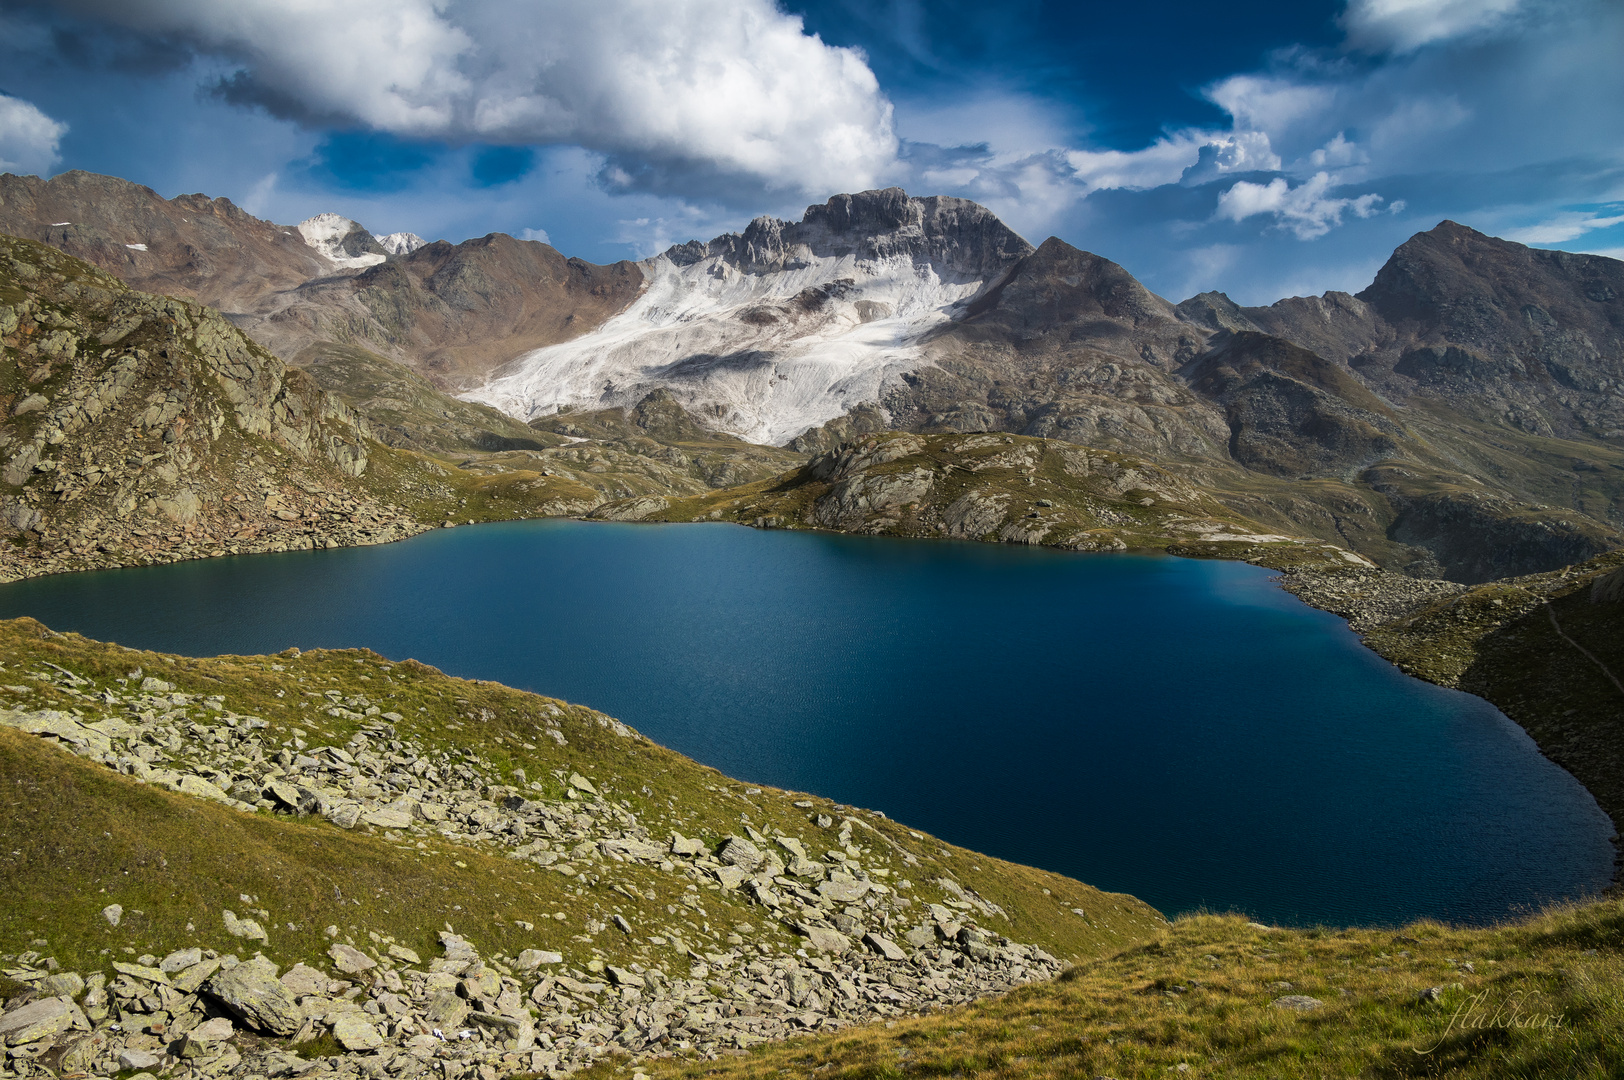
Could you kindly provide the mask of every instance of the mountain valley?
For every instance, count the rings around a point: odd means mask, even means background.
[[[1624,823],[1624,554],[1624,261],[1523,247],[1447,221],[1401,245],[1366,289],[1244,308],[1217,291],[1170,303],[1114,262],[1051,237],[1035,248],[975,202],[888,190],[856,193],[636,262],[595,265],[500,233],[456,244],[372,233],[338,214],[281,227],[202,194],[171,199],[110,176],[0,177],[0,580],[256,552],[385,543],[438,527],[546,516],[742,525],[1247,560],[1279,571],[1284,589],[1347,620],[1373,650],[1413,675],[1490,699]],[[1299,1047],[1332,1044],[1345,1071],[1418,1076],[1433,1067],[1409,1050],[1474,994],[1535,986],[1569,1015],[1572,1072],[1598,1075],[1615,1063],[1623,922],[1616,896],[1491,929],[1285,930],[1205,912],[1170,922],[1140,901],[955,848],[868,811],[729,780],[591,709],[356,651],[194,659],[125,650],[20,620],[1,625],[0,816],[11,900],[0,914],[0,1077],[496,1076],[644,1075],[1161,1075],[1183,1062],[1210,1075],[1320,1075]],[[1532,1032],[1474,1032],[1445,1043],[1461,1075],[1549,1075],[1557,1061]]]

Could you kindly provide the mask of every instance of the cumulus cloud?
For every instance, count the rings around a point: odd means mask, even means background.
[[[1340,21],[1351,46],[1373,52],[1410,52],[1432,43],[1497,29],[1505,25],[1523,4],[1523,0],[1351,0]]]
[[[60,160],[60,140],[68,132],[68,126],[53,119],[29,102],[0,93],[0,172],[44,174]]]
[[[1241,180],[1220,195],[1215,216],[1237,222],[1262,214],[1272,215],[1279,226],[1288,230],[1301,240],[1309,240],[1322,236],[1332,228],[1341,224],[1344,212],[1363,218],[1373,217],[1384,200],[1377,194],[1366,194],[1351,198],[1338,198],[1328,195],[1334,183],[1329,173],[1321,172],[1294,188],[1281,176],[1264,185]],[[1401,203],[1394,203],[1394,212],[1403,208]]]
[[[526,228],[522,230],[519,238],[523,240],[539,242],[545,244],[552,244],[551,238],[547,230],[540,228]]]
[[[454,0],[68,0],[73,9],[103,21],[185,44],[234,66],[215,89],[229,101],[261,105],[279,115],[314,123],[352,123],[402,136],[459,141],[578,145],[605,155],[604,181],[625,189],[725,188],[730,181],[760,188],[822,192],[871,186],[885,179],[897,156],[891,106],[861,54],[827,45],[768,0]]]

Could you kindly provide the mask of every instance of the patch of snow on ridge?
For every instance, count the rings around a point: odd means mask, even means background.
[[[950,309],[984,287],[980,277],[942,276],[935,264],[900,255],[860,261],[853,255],[802,257],[781,270],[750,273],[715,255],[681,267],[663,255],[641,263],[648,287],[628,309],[582,337],[520,355],[482,388],[462,395],[526,421],[564,407],[630,407],[655,388],[663,387],[709,425],[753,442],[780,445],[866,401],[878,402],[886,385],[924,363],[919,342],[927,331],[950,320]]]
[[[351,232],[361,228],[358,223],[331,212],[316,215],[300,223],[297,227],[306,244],[340,268],[357,269],[372,266],[386,261],[386,256],[371,252],[351,256],[343,250],[342,242]]]
[[[380,246],[391,255],[405,255],[426,246],[428,242],[416,234],[408,232],[398,232],[375,238]]]

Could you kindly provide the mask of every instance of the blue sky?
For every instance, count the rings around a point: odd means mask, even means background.
[[[1613,0],[1318,0],[1233,5],[852,0],[318,0],[0,0],[0,169],[49,175],[74,167],[128,177],[168,195],[201,190],[285,223],[333,209],[380,233],[406,231],[454,241],[496,230],[549,240],[566,253],[600,261],[651,254],[671,243],[739,228],[760,212],[789,217],[836,192],[897,183],[915,194],[954,194],[983,201],[1036,244],[1051,234],[1116,260],[1171,300],[1216,287],[1247,303],[1365,285],[1396,244],[1446,217],[1524,242],[1624,257],[1624,6]]]

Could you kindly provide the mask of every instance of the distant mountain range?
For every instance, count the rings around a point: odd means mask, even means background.
[[[226,200],[187,195],[171,200],[119,179],[73,171],[52,179],[0,176],[0,231],[53,245],[145,289],[209,303],[276,355],[317,375],[335,348],[364,351],[413,369],[440,390],[493,406],[535,430],[560,431],[579,411],[630,410],[655,392],[722,436],[812,453],[875,430],[1014,432],[1132,453],[1172,469],[1263,526],[1333,540],[1392,568],[1468,581],[1551,569],[1618,545],[1624,521],[1624,262],[1525,247],[1447,221],[1401,245],[1363,293],[1285,299],[1265,308],[1243,308],[1216,291],[1173,303],[1151,293],[1118,264],[1051,238],[1035,249],[982,206],[956,198],[914,198],[897,189],[836,196],[793,223],[760,217],[742,233],[679,245],[652,259],[598,266],[499,233],[453,245],[400,234],[381,239],[336,214],[285,227],[251,217]]]

